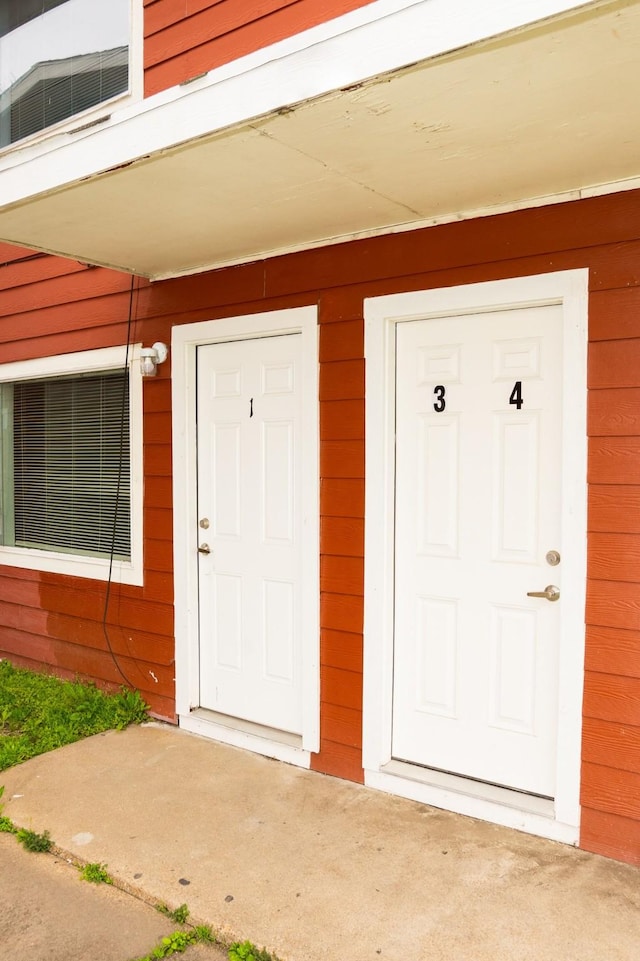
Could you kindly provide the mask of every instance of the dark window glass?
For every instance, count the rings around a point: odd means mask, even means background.
[[[101,374],[14,383],[13,388],[13,545],[96,556],[110,555],[113,546],[115,557],[130,558],[130,464],[128,378],[122,371]]]

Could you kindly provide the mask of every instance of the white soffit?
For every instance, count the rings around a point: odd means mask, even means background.
[[[572,196],[610,184],[615,190],[640,178],[640,111],[636,108],[640,60],[640,2],[620,1],[587,6],[565,17],[423,61],[362,82],[233,123],[251,98],[258,104],[261,71],[287,65],[287,58],[235,75],[201,89],[149,99],[137,116],[127,109],[109,126],[82,133],[79,140],[24,151],[24,160],[0,172],[0,238],[13,243],[158,279],[358,236]],[[162,147],[177,110],[200,117],[217,92],[216,129],[176,145]],[[112,168],[91,173],[99,156],[120,159]],[[306,69],[322,70],[322,58],[314,63],[305,50]],[[288,87],[299,92],[305,81],[296,76]],[[49,181],[53,164],[58,181],[63,169],[67,182]]]

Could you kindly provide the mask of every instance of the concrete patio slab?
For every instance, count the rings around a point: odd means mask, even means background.
[[[104,863],[123,888],[172,907],[186,901],[195,920],[207,922],[230,939],[249,939],[287,961],[369,961],[401,958],[434,961],[637,961],[640,942],[640,870],[558,844],[376,792],[355,784],[315,774],[160,725],[147,725],[97,736],[40,757],[3,773],[5,813],[17,824],[39,831],[47,829],[58,846],[77,858]]]

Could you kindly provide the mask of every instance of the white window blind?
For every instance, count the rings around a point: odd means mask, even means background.
[[[5,523],[5,534],[12,529],[13,546],[109,557],[113,546],[115,558],[128,559],[131,553],[130,515],[130,458],[128,376],[121,371],[28,381],[12,384],[12,403],[5,402],[5,410],[12,410],[12,465],[4,465],[4,479],[13,487],[11,523]]]
[[[82,112],[127,91],[129,86],[130,0],[0,0],[0,146],[5,146]]]

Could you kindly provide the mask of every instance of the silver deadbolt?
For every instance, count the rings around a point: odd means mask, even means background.
[[[211,550],[208,544],[204,543],[198,547],[198,552],[205,555],[209,555],[211,552]]]
[[[553,585],[548,585],[544,591],[536,592],[526,592],[528,597],[543,598],[553,602],[558,600],[560,597],[560,589]]]
[[[561,557],[559,552],[555,550],[551,550],[546,553],[546,562],[551,566],[556,566],[560,563]]]

